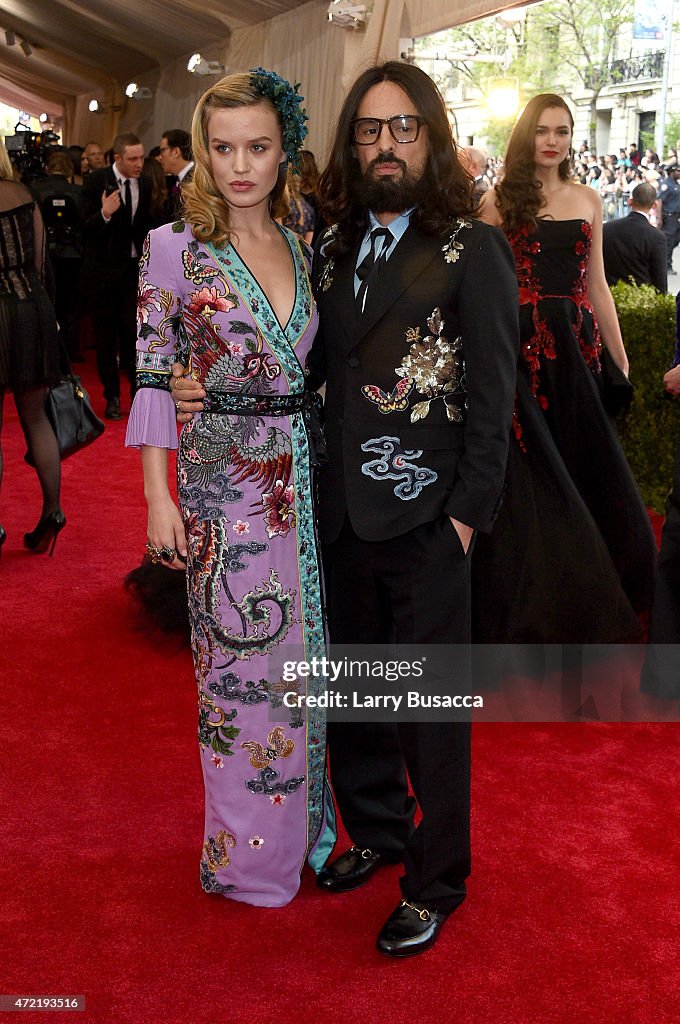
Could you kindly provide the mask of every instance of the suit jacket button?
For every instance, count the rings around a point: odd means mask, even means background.
[[[355,356],[353,356],[348,358],[347,362],[350,367],[355,368],[359,366],[360,360]]]

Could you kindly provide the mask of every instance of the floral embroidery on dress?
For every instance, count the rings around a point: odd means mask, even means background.
[[[240,728],[230,724],[237,717],[237,712],[233,710],[227,712],[222,709],[203,691],[199,691],[199,723],[198,736],[200,745],[204,749],[210,746],[216,754],[229,756],[235,754],[231,748],[234,740],[241,732]],[[217,718],[210,718],[213,714]]]
[[[257,850],[262,848],[265,842],[263,838],[257,835],[248,840],[250,848],[254,850]]]
[[[283,481],[277,479],[271,492],[262,494],[262,504],[267,534],[270,539],[277,537],[285,537],[296,525],[296,513],[294,507],[294,490],[293,485],[284,486]]]
[[[586,363],[594,373],[599,372],[600,335],[594,317],[594,311],[587,294],[587,281],[588,261],[592,240],[592,225],[586,221],[582,221],[579,229],[584,238],[574,243],[574,254],[580,258],[577,264],[577,275],[569,295],[553,295],[544,293],[542,284],[537,272],[537,260],[542,252],[540,239],[536,238],[530,239],[534,232],[530,225],[525,225],[507,235],[514,256],[518,280],[520,306],[529,305],[532,309],[533,332],[530,338],[522,343],[519,354],[528,369],[530,389],[540,408],[544,411],[549,407],[548,399],[541,391],[541,371],[543,360],[555,360],[557,355],[555,335],[541,311],[542,300],[559,298],[571,300],[576,308],[574,333],[582,355]],[[512,424],[515,437],[522,450],[526,450],[523,438],[523,430],[515,407]],[[593,318],[593,332],[583,330],[583,315],[585,309]]]
[[[463,243],[458,241],[458,236],[463,228],[468,229],[472,227],[472,222],[464,218],[458,218],[456,222],[457,226],[452,234],[441,250],[444,254],[444,258],[447,263],[454,263],[458,261],[460,257],[460,252],[464,247]]]
[[[416,422],[428,416],[431,402],[441,398],[444,402],[448,419],[453,422],[462,423],[467,405],[467,396],[465,384],[465,365],[462,353],[462,341],[460,337],[449,342],[443,334],[444,324],[438,306],[427,321],[431,334],[421,340],[419,327],[409,328],[406,333],[406,340],[411,343],[409,352],[395,372],[398,376],[411,380],[420,394],[427,398],[413,405],[411,411],[411,422]]]
[[[362,473],[375,480],[386,480],[397,481],[394,491],[395,496],[402,500],[410,500],[416,498],[424,487],[438,479],[438,473],[428,468],[415,465],[412,460],[419,458],[423,455],[423,450],[405,449],[398,437],[384,436],[366,441],[361,445],[362,451],[378,453],[380,458],[362,464]]]
[[[211,319],[218,312],[228,312],[238,305],[237,297],[230,294],[223,296],[219,295],[216,285],[211,287],[204,287],[188,296],[188,309],[195,314]]]

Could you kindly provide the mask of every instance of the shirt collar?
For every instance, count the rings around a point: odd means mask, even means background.
[[[402,213],[387,225],[396,242],[399,241],[409,226],[410,217],[415,207],[412,207]],[[375,228],[382,226],[372,211],[369,211],[369,233]]]

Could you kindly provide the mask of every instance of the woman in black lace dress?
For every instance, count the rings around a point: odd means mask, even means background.
[[[39,479],[43,500],[41,517],[34,531],[24,534],[24,546],[35,552],[52,551],[58,534],[65,524],[65,518],[60,506],[60,458],[55,435],[45,411],[46,389],[59,378],[58,342],[55,314],[42,282],[44,267],[44,229],[39,210],[27,188],[14,180],[13,169],[4,145],[0,142],[0,428],[5,390],[12,390],[24,435]],[[5,530],[0,525],[0,548],[5,540]],[[0,453],[0,481],[2,477],[2,458]]]
[[[520,293],[521,349],[505,498],[491,536],[477,538],[474,579],[476,583],[474,618],[478,642],[601,643],[631,639],[640,633],[638,615],[650,609],[656,549],[646,511],[600,395],[600,351],[603,343],[620,369],[628,375],[628,363],[611,294],[605,280],[601,247],[602,213],[600,196],[571,179],[572,116],[562,98],[546,93],[529,101],[510,138],[502,183],[485,195],[481,207],[481,218],[504,229],[515,255]]]

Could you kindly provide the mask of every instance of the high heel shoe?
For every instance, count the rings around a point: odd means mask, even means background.
[[[44,553],[50,547],[49,554],[52,557],[58,534],[66,524],[66,517],[60,508],[41,518],[34,531],[24,534],[24,546],[31,551],[38,553]]]

